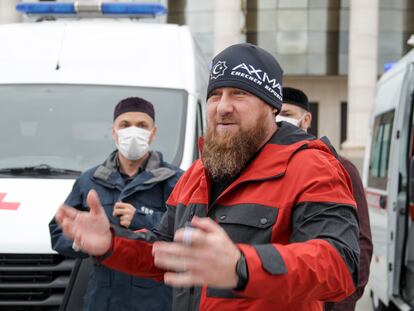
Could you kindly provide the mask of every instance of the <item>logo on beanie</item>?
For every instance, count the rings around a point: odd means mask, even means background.
[[[214,66],[211,71],[211,79],[216,79],[221,76],[223,76],[226,69],[227,69],[226,62],[224,61],[218,61]]]
[[[270,78],[268,73],[261,69],[255,68],[253,65],[242,63],[233,68],[230,74],[233,76],[237,76],[250,81],[260,86],[261,86],[279,100],[282,101],[282,86],[276,78]]]

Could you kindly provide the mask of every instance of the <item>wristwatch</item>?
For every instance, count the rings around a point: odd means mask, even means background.
[[[247,284],[248,280],[248,270],[247,266],[246,259],[243,253],[241,251],[240,255],[241,254],[239,259],[236,264],[236,273],[238,277],[238,281],[235,290],[244,290]]]

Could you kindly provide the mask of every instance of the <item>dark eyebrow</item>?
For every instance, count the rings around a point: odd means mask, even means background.
[[[140,121],[136,124],[139,125],[144,125],[149,127],[152,125],[150,123],[144,120]]]

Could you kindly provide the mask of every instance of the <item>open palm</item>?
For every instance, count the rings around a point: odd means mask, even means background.
[[[72,207],[63,204],[59,209],[56,215],[56,219],[58,223],[67,237],[75,242],[78,247],[83,251],[91,255],[99,256],[104,254],[110,249],[111,245],[112,236],[108,219],[100,203],[99,197],[95,190],[91,190],[88,194],[87,201],[90,211],[88,212],[80,211]]]

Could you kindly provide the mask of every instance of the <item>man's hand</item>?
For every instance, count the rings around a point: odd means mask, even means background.
[[[230,239],[224,230],[210,218],[202,218],[194,217],[191,223],[192,227],[190,236],[189,228],[183,228],[178,230],[175,234],[173,243],[165,242],[155,242],[153,248],[154,262],[157,267],[171,271],[182,271],[180,272],[167,272],[164,276],[164,282],[169,285],[176,287],[185,287],[206,285],[218,288],[236,288],[238,279],[236,272],[236,264],[240,257],[240,251],[237,247]]]
[[[114,205],[113,216],[117,216],[120,217],[120,224],[126,228],[128,228],[130,225],[135,214],[136,210],[136,208],[132,205],[128,203],[118,202]]]
[[[78,248],[83,251],[92,255],[98,256],[103,255],[111,248],[112,236],[108,219],[101,205],[98,195],[95,190],[91,190],[88,194],[87,203],[90,208],[90,212],[83,212],[63,204],[59,209],[56,215],[56,220],[62,229],[67,238],[74,241]]]

